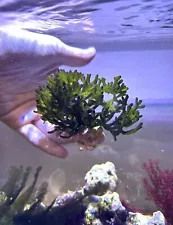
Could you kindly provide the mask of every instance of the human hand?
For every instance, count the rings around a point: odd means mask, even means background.
[[[52,125],[48,123],[43,123],[39,115],[33,112],[36,108],[35,95],[35,91],[39,85],[45,85],[46,77],[52,73],[58,70],[58,67],[64,65],[76,67],[88,64],[94,57],[96,53],[95,48],[89,48],[84,50],[68,46],[55,37],[43,34],[39,34],[7,26],[7,27],[0,28],[0,120],[16,131],[23,135],[29,142],[44,151],[52,155],[63,158],[67,156],[67,150],[60,144],[65,144],[71,142],[79,141],[80,135],[77,135],[69,139],[60,138],[57,133],[51,134],[46,133],[52,129]],[[101,135],[98,139],[98,144],[102,142],[105,135]]]

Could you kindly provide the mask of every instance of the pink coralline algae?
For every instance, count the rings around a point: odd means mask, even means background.
[[[159,166],[159,161],[157,160],[149,160],[149,162],[148,163],[144,163],[143,166],[144,170],[147,172],[148,178],[144,178],[144,184],[146,188],[148,197],[147,199],[152,200],[158,208],[164,215],[169,225],[173,225],[173,170],[165,169],[161,169]]]

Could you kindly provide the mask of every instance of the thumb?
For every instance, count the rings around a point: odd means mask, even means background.
[[[70,46],[64,43],[59,39],[53,36],[45,34],[41,34],[32,32],[14,27],[8,26],[4,26],[6,27],[0,28],[0,56],[4,55],[13,54],[22,54],[30,56],[47,56],[51,58],[51,62],[53,58],[57,66],[62,65],[70,66],[74,67],[83,66],[87,64],[95,57],[96,51],[93,47],[86,49],[82,49]]]
[[[82,49],[74,47],[69,46],[63,43],[62,44],[62,48],[63,48],[61,52],[62,52],[61,58],[62,60],[62,65],[74,67],[77,67],[86,65],[95,57],[96,53],[96,52],[95,48],[91,47],[86,49]]]

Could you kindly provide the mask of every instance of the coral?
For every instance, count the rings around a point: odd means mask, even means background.
[[[166,225],[165,219],[162,213],[158,211],[150,215],[143,215],[140,213],[131,212],[125,207],[123,205],[120,200],[119,195],[116,191],[118,179],[114,164],[110,162],[106,162],[105,164],[95,165],[88,171],[85,177],[85,185],[79,189],[74,191],[69,191],[65,194],[56,198],[49,206],[45,206],[42,202],[46,193],[47,187],[47,183],[43,183],[38,189],[36,186],[37,180],[42,167],[39,167],[36,172],[32,183],[27,189],[25,187],[31,171],[30,167],[25,168],[21,167],[19,168],[13,167],[10,169],[9,178],[5,185],[4,185],[0,191],[0,225],[39,225],[84,225]]]
[[[153,201],[156,205],[158,209],[162,211],[169,225],[173,225],[173,170],[163,169],[162,170],[159,166],[159,161],[157,160],[149,160],[149,162],[143,164],[143,167],[147,173],[149,179],[145,178],[144,180],[144,184],[146,188],[148,196],[148,199]]]
[[[130,129],[130,127],[137,123],[142,116],[139,111],[141,109],[145,107],[142,104],[142,100],[136,99],[134,104],[132,103],[128,104],[129,95],[127,94],[128,88],[123,82],[121,76],[114,77],[113,82],[106,82],[106,78],[99,78],[98,74],[91,82],[91,74],[84,75],[76,70],[73,73],[72,71],[66,72],[63,70],[58,70],[60,71],[48,77],[46,86],[42,86],[36,91],[37,113],[41,114],[42,121],[48,121],[54,125],[54,130],[48,132],[60,131],[63,138],[67,138],[79,133],[84,134],[88,131],[96,129],[97,132],[91,134],[89,138],[92,139],[91,135],[98,135],[102,130],[102,128],[109,131],[113,136],[116,141],[118,134],[128,135],[136,132],[142,128],[142,122]],[[105,95],[108,95],[112,97],[109,101],[105,101]]]
[[[17,225],[49,225],[47,224],[56,225],[101,225],[166,225],[165,220],[163,215],[160,211],[156,212],[151,216],[143,215],[139,213],[130,212],[122,205],[118,194],[116,190],[118,180],[115,167],[111,162],[107,162],[107,163],[99,165],[94,165],[88,172],[85,177],[85,185],[78,190],[74,191],[70,191],[63,195],[58,197],[53,201],[51,205],[46,207],[42,203],[38,204],[35,209],[31,203],[29,208],[14,217],[14,224]]]
[[[36,185],[39,174],[41,170],[41,167],[38,168],[36,172],[34,177],[33,182],[25,191],[23,191],[25,187],[31,171],[31,167],[27,167],[25,170],[22,166],[18,168],[16,167],[11,167],[9,171],[9,177],[7,181],[1,189],[0,192],[0,224],[3,225],[7,225],[12,224],[13,219],[15,215],[20,213],[24,211],[27,207],[30,207],[31,203],[37,202],[40,203],[43,199],[44,194],[46,193],[46,189],[47,187],[45,183],[41,186],[38,190],[36,188]],[[37,194],[36,196],[33,196],[36,191],[36,190],[37,190]],[[32,198],[34,197],[35,199]]]
[[[150,215],[143,215],[140,213],[131,213],[130,211],[129,215],[129,219],[128,217],[127,224],[130,225],[132,224],[137,225],[162,225],[166,224],[165,218],[164,218],[163,214],[159,211],[155,212],[154,212],[152,216]]]
[[[26,210],[23,214],[16,217],[15,220],[19,224],[23,225],[28,224],[28,220],[30,225],[37,224],[45,225],[50,223],[55,225],[56,223],[64,225],[73,224],[77,224],[81,225],[86,224],[85,221],[89,217],[89,213],[91,213],[88,208],[92,202],[96,201],[97,196],[103,199],[102,195],[107,199],[105,194],[108,190],[111,191],[115,190],[117,181],[118,179],[116,173],[115,168],[113,164],[109,162],[105,163],[107,164],[97,165],[93,166],[90,171],[86,174],[85,179],[85,185],[78,190],[74,191],[70,191],[62,196],[57,197],[50,207],[48,209],[44,210],[40,213],[33,215],[30,209]],[[107,205],[108,209],[110,204],[108,201]],[[112,197],[108,199],[111,201]],[[126,209],[123,207],[124,211]],[[114,194],[117,196],[117,193]],[[23,221],[20,223],[18,222]]]

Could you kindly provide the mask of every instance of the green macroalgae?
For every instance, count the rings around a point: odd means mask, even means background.
[[[61,132],[61,137],[67,138],[80,133],[81,138],[79,142],[80,148],[89,149],[96,147],[96,141],[102,133],[104,129],[110,132],[113,136],[116,141],[119,134],[127,135],[132,134],[142,128],[143,123],[141,122],[137,123],[142,116],[139,110],[143,108],[142,101],[136,98],[134,103],[128,103],[129,95],[127,94],[128,88],[124,83],[121,76],[114,77],[113,82],[107,82],[106,79],[97,75],[92,79],[91,74],[84,75],[76,70],[67,72],[64,70],[58,70],[60,71],[51,75],[47,78],[47,83],[45,86],[41,86],[36,92],[37,111],[36,112],[40,114],[43,121],[47,121],[54,125],[54,129],[48,132],[50,133],[58,131]],[[109,100],[105,99],[106,95],[109,95]]]

